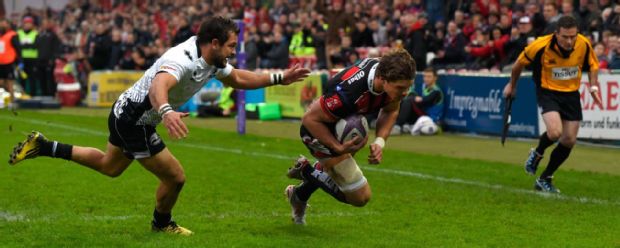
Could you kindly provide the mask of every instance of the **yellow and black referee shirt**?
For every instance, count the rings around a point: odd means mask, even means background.
[[[578,33],[573,51],[567,56],[564,56],[560,49],[554,34],[544,36],[540,37],[526,47],[517,60],[521,65],[532,65],[533,77],[536,84],[545,89],[563,92],[570,92],[579,90],[582,71],[599,70],[599,63],[597,58],[594,53],[591,45],[587,38]]]

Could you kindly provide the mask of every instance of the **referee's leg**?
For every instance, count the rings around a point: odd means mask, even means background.
[[[579,128],[579,121],[562,121],[562,133],[560,137],[557,145],[552,152],[547,168],[543,172],[539,178],[551,178],[555,172],[563,163],[569,156],[576,142],[576,139]]]
[[[548,138],[553,141],[557,141],[561,136],[563,132],[563,126],[561,117],[559,112],[555,111],[549,111],[551,112],[547,112],[542,115],[544,123],[545,123],[546,131]]]

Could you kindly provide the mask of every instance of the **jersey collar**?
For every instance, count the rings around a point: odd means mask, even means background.
[[[563,48],[558,44],[556,34],[553,34],[552,39],[550,45],[551,45],[551,49],[559,55],[566,59],[567,58],[569,58],[571,54],[574,50],[574,48],[571,50],[566,50]]]
[[[375,92],[374,89],[374,85],[375,73],[379,63],[375,63],[377,64],[373,65],[369,72],[368,81],[368,86],[369,92],[370,92],[374,95],[380,95],[384,93],[385,92]]]

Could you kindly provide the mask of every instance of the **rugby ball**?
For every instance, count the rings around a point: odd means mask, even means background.
[[[359,115],[355,114],[339,120],[336,124],[335,129],[335,135],[338,141],[341,143],[351,140],[358,136],[365,138],[367,135],[369,129],[367,119],[363,115]]]

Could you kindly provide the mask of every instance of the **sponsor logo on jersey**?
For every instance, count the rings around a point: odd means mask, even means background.
[[[153,133],[149,139],[150,142],[152,146],[155,146],[161,143],[162,141],[160,137],[157,133]]]
[[[579,69],[578,65],[573,67],[556,67],[552,68],[552,78],[555,80],[569,80],[577,78],[579,74]]]
[[[366,90],[357,100],[356,98],[355,105],[357,106],[358,112],[359,113],[367,113],[369,109],[370,97],[371,97],[369,92],[367,91]]]
[[[334,95],[325,99],[325,104],[329,111],[333,112],[339,108],[342,107],[343,104],[338,95]]]
[[[341,78],[342,81],[346,81],[347,80],[357,73],[359,70],[360,72],[360,68],[356,66],[353,66],[345,72]]]
[[[356,81],[364,77],[365,76],[365,72],[363,71],[359,71],[359,72],[349,79],[347,81],[348,84],[351,84]]]
[[[163,65],[159,67],[159,70],[167,70],[176,71],[176,69],[172,67],[165,65]]]

